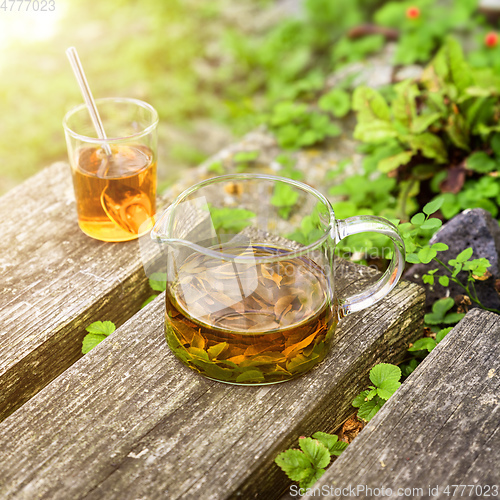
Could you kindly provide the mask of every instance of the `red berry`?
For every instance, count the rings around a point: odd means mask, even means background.
[[[406,17],[409,19],[418,19],[420,16],[420,10],[418,7],[412,6],[413,7],[409,7],[406,12]]]
[[[497,46],[498,45],[499,37],[497,33],[493,32],[488,32],[485,37],[484,42],[486,46],[492,48]]]
[[[304,439],[307,437],[303,436],[300,436],[299,439]]]

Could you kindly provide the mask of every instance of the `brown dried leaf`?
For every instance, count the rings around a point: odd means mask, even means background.
[[[304,348],[310,345],[313,341],[317,334],[315,332],[310,335],[300,342],[291,346],[286,348],[283,352],[284,355],[288,358],[295,356],[299,350]]]
[[[341,431],[339,434],[339,440],[346,442],[350,444],[364,427],[364,423],[357,418],[356,414],[353,414],[343,425]]]
[[[481,276],[477,276],[474,274],[471,275],[476,279],[476,280],[481,281],[487,280],[488,278],[492,276],[492,275],[487,269],[484,274]]]

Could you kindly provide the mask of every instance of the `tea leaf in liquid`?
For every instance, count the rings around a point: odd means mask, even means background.
[[[240,384],[264,384],[288,380],[310,369],[324,359],[337,321],[335,310],[329,299],[328,282],[321,270],[312,260],[302,257],[264,264],[251,259],[247,263],[223,262],[202,254],[193,254],[178,268],[178,280],[167,289],[166,333],[168,344],[187,366],[210,378]],[[285,250],[265,245],[256,245],[249,248],[237,250],[237,254],[256,257],[277,255]]]

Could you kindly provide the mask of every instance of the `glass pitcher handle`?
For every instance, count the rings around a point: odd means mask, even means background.
[[[395,226],[387,220],[379,217],[371,216],[356,216],[341,220],[337,220],[337,243],[348,236],[364,232],[373,232],[383,234],[387,236],[391,239],[394,246],[394,250],[391,261],[388,268],[378,281],[373,284],[370,288],[362,292],[343,299],[340,304],[343,315],[362,310],[376,303],[388,294],[397,284],[402,274],[405,264],[405,250],[404,243]]]

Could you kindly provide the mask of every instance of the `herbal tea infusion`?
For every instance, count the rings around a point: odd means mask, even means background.
[[[130,145],[111,146],[112,155],[109,159],[103,149],[98,147],[86,147],[78,151],[78,159],[73,170],[73,179],[77,208],[79,225],[83,232],[92,237],[106,241],[126,241],[137,237],[141,225],[155,214],[156,164],[152,151],[144,145]]]
[[[248,263],[219,261],[201,254],[193,254],[177,271],[178,277],[166,299],[166,335],[168,344],[185,364],[210,378],[243,384],[263,384],[289,380],[310,369],[324,359],[336,323],[336,319],[328,291],[327,279],[320,268],[310,259],[303,257],[269,263],[256,263],[250,259]],[[258,257],[275,256],[287,251],[276,247],[254,245],[248,248],[230,249],[239,256]]]
[[[194,371],[212,379],[234,384],[257,385],[277,383],[293,379],[321,363],[330,350],[339,317],[366,308],[384,297],[396,284],[404,267],[404,245],[394,226],[383,219],[370,216],[360,216],[338,221],[329,202],[321,193],[298,181],[262,174],[236,174],[209,179],[187,189],[157,218],[150,235],[166,252],[166,302],[165,331],[167,342],[177,358]],[[365,231],[372,231],[391,237],[395,250],[386,272],[366,289],[347,297],[337,295],[347,284],[336,270],[334,259],[336,243],[347,236]],[[286,213],[274,205],[275,194],[287,192],[294,203]],[[219,224],[222,209],[231,221],[230,227]],[[310,231],[307,244],[302,237],[305,220]]]

